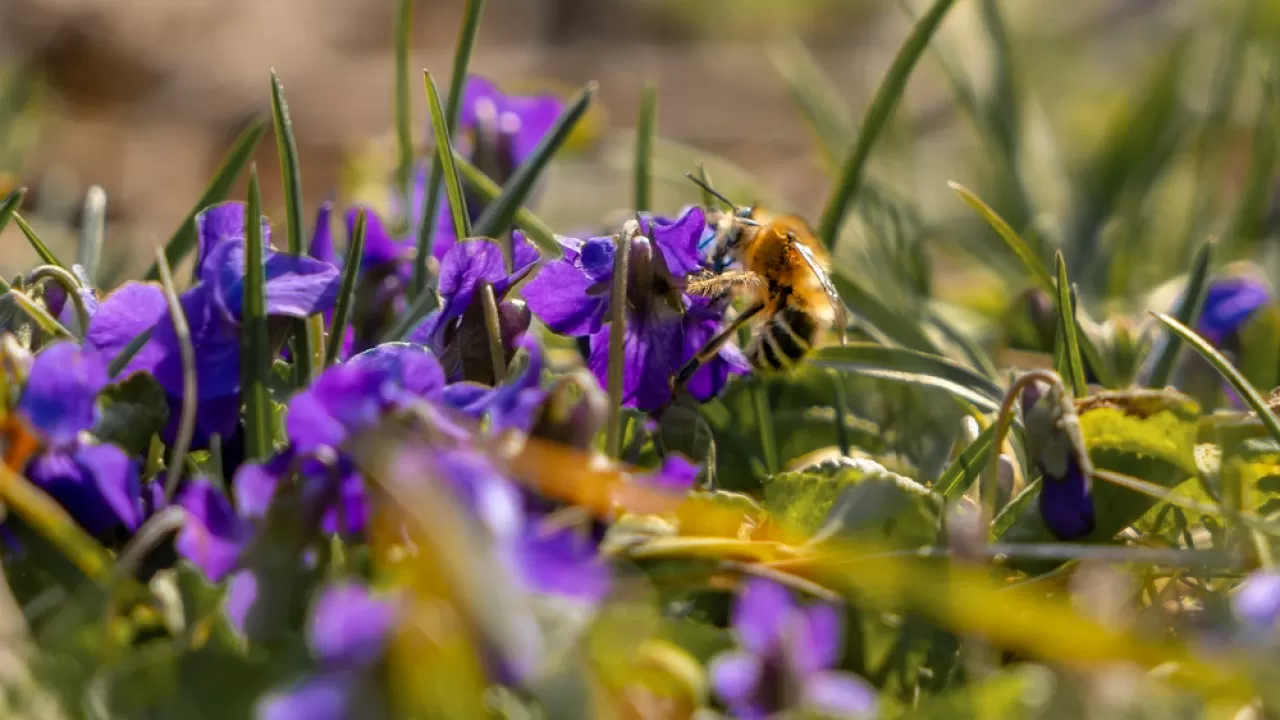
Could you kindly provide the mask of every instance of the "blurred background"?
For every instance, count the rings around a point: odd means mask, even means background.
[[[109,215],[103,286],[136,274],[150,263],[150,243],[163,242],[198,197],[233,139],[252,117],[269,111],[269,69],[275,67],[283,79],[299,145],[307,210],[351,181],[352,153],[385,152],[390,163],[393,71],[392,0],[0,0],[0,173],[31,190],[22,212],[56,251],[71,252],[80,204],[91,183],[106,189]],[[558,232],[571,233],[629,203],[630,136],[643,84],[653,80],[659,91],[658,209],[673,210],[696,196],[679,174],[706,157],[717,181],[800,210],[817,220],[833,168],[792,97],[780,69],[804,67],[799,51],[780,61],[777,48],[801,41],[843,104],[840,121],[853,129],[922,4],[903,0],[488,0],[472,68],[510,89],[550,88],[567,94],[591,79],[600,82],[599,101],[570,153],[555,166],[537,210]],[[951,10],[933,52],[923,59],[871,167],[874,180],[905,195],[928,223],[968,212],[945,185],[951,179],[975,188],[1004,213],[1018,214],[999,185],[1000,177],[1021,177],[1038,213],[1065,215],[1071,174],[1106,140],[1115,118],[1133,110],[1181,36],[1187,39],[1176,87],[1178,116],[1195,120],[1224,81],[1232,81],[1232,103],[1213,144],[1215,198],[1229,206],[1250,162],[1270,44],[1252,44],[1229,79],[1213,76],[1243,3],[1225,0],[1021,0],[996,3],[1003,14],[994,38],[986,1],[964,0]],[[414,3],[412,65],[447,78],[463,1],[420,0]],[[980,129],[966,116],[948,72],[959,73],[988,108],[1010,103],[1019,121],[1018,173],[1000,173]],[[0,271],[9,276],[34,264],[35,256],[12,224],[0,239]],[[282,218],[275,143],[266,138],[257,154],[267,207]],[[1254,39],[1276,36],[1280,1],[1258,0],[1247,30]],[[415,126],[420,139],[429,135],[425,99],[414,76]],[[1172,182],[1195,182],[1198,166],[1190,164],[1181,175],[1160,172]],[[1183,202],[1156,213],[1181,217]],[[1194,138],[1187,134],[1178,147],[1193,149]]]

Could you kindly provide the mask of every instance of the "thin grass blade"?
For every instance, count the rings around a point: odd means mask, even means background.
[[[429,288],[419,294],[401,316],[400,320],[383,336],[381,343],[403,341],[418,324],[424,318],[433,310],[439,307],[440,301],[434,289]]]
[[[1171,316],[1157,311],[1151,314],[1208,361],[1250,407],[1273,438],[1280,442],[1280,421],[1265,400],[1240,372],[1204,338]]]
[[[253,155],[266,130],[267,122],[265,118],[256,118],[237,138],[220,167],[198,201],[165,245],[165,257],[171,268],[177,266],[193,248],[196,242],[195,216],[205,208],[226,199],[235,180]],[[154,263],[145,276],[147,280],[154,281],[159,280],[159,268]]]
[[[833,248],[843,223],[862,184],[865,167],[875,143],[891,116],[905,88],[912,71],[955,0],[936,0],[914,28],[899,50],[867,110],[854,145],[842,166],[840,179],[825,203],[820,222],[819,235],[827,249]]]
[[[108,366],[108,376],[113,379],[118,376],[133,358],[151,338],[152,330],[148,329],[135,336],[111,361]]]
[[[995,382],[968,368],[940,356],[874,343],[851,343],[846,346],[830,346],[821,348],[812,355],[812,363],[817,366],[912,384],[942,389],[988,412],[999,409],[1004,393]]]
[[[937,354],[938,348],[917,323],[891,307],[865,288],[852,274],[837,266],[832,268],[831,279],[842,299],[853,311],[886,337],[905,347],[922,352]]]
[[[635,154],[633,170],[634,209],[638,212],[645,212],[651,209],[652,193],[653,142],[656,129],[657,95],[656,84],[651,81],[644,86],[637,124]]]
[[[474,226],[475,235],[483,237],[496,237],[507,232],[517,211],[533,188],[535,183],[553,156],[563,145],[592,102],[597,86],[595,82],[591,82],[569,103],[546,135],[542,138],[528,158],[515,171],[503,188],[501,195],[487,206]]]
[[[1197,323],[1207,293],[1209,272],[1216,240],[1211,237],[1204,242],[1198,251],[1180,301],[1174,313],[1174,317],[1185,326],[1192,327]],[[1154,361],[1147,385],[1152,388],[1163,388],[1168,384],[1172,376],[1178,354],[1181,347],[1179,337],[1170,330],[1158,345]]]
[[[456,132],[465,82],[485,3],[484,0],[466,0],[462,22],[455,51],[445,114],[450,135]],[[420,227],[411,286],[415,294],[419,294],[425,289],[427,262],[432,255],[433,241],[439,208],[439,192],[442,180],[440,156],[437,152],[433,158],[432,168],[427,179],[424,214]]]
[[[367,220],[366,213],[363,208],[358,211],[356,222],[346,257],[346,261],[337,302],[328,333],[328,338],[324,358],[324,367],[334,365],[339,358],[355,300],[354,295],[363,255]]]
[[[247,235],[246,242],[243,311],[241,345],[241,365],[246,461],[264,460],[270,452],[272,444],[271,406],[267,382],[271,370],[268,342],[265,290],[265,267],[261,223],[257,221],[261,216],[261,203],[256,166],[250,166],[246,223]]]
[[[410,198],[414,152],[411,113],[409,73],[409,54],[412,29],[412,16],[413,0],[396,0],[395,8],[394,31],[395,90],[394,101],[394,115],[397,140],[398,158],[396,173],[397,188],[401,198]]]
[[[553,230],[529,210],[522,207],[517,210],[515,217],[515,225],[527,235],[539,248],[544,253],[554,258],[562,255],[562,249]],[[462,156],[455,155],[454,160],[461,176],[472,190],[476,192],[486,203],[491,203],[502,194],[502,189],[491,179]]]
[[[1063,344],[1063,351],[1067,372],[1066,377],[1076,398],[1087,396],[1087,382],[1077,337],[1077,325],[1075,305],[1063,255],[1059,251],[1055,257],[1057,276],[1057,301],[1059,320],[1059,335]]]
[[[84,270],[85,276],[92,281],[95,279],[105,235],[105,226],[107,199],[105,191],[100,186],[94,185],[88,189],[83,207],[83,214],[81,235],[77,253],[77,262]]]
[[[962,494],[980,477],[988,462],[989,455],[997,428],[997,423],[991,423],[955,458],[933,485],[933,489],[947,499],[952,499]]]
[[[270,74],[273,123],[279,159],[282,183],[285,194],[288,251],[293,254],[300,255],[307,253],[303,240],[303,200],[298,152],[291,119],[281,80],[273,68]],[[312,334],[313,326],[307,318],[295,322],[295,340],[292,353],[295,387],[305,387],[313,377],[313,360],[310,349],[316,341]]]
[[[8,223],[10,218],[18,209],[27,191],[25,187],[23,188],[17,188],[9,192],[0,203],[0,233],[4,230]]]
[[[13,212],[12,219],[17,225],[39,257],[47,264],[59,267],[70,272],[70,268],[62,263],[43,242],[31,227],[19,213]]]
[[[822,69],[807,48],[794,36],[788,36],[781,45],[769,50],[769,58],[787,86],[791,96],[815,135],[827,165],[833,171],[839,169],[840,159],[845,155],[855,135],[854,121],[833,81]]]
[[[472,237],[471,223],[462,188],[454,160],[454,151],[443,107],[441,103],[437,86],[430,72],[424,71],[424,83],[427,95],[436,147],[436,154],[445,186],[454,227],[459,234],[459,238]]]

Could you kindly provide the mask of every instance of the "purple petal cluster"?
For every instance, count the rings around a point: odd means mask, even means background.
[[[628,270],[623,346],[624,362],[623,405],[647,411],[662,409],[671,397],[673,376],[722,326],[724,303],[685,294],[688,276],[703,269],[703,257],[698,250],[707,230],[706,216],[700,208],[692,207],[675,220],[645,219],[631,245]],[[610,342],[611,294],[616,243],[611,237],[596,237],[585,240],[564,240],[565,258],[547,264],[523,291],[530,310],[551,330],[562,335],[589,338],[588,366],[603,385],[606,381]],[[714,359],[702,366],[687,386],[696,399],[707,400],[719,392],[731,374],[748,372],[749,366],[737,347],[726,345]]]
[[[245,203],[226,202],[203,211],[195,218],[198,235],[197,283],[179,297],[195,350],[197,390],[197,418],[195,447],[204,447],[214,433],[229,438],[238,423],[240,399],[240,351],[245,259]],[[158,285],[130,282],[109,296],[93,316],[85,340],[110,360],[144,331],[151,337],[124,368],[121,377],[137,372],[149,372],[170,397],[172,410],[165,440],[171,440],[176,430],[183,387],[183,370],[178,338],[162,291]],[[267,316],[271,318],[303,318],[333,309],[340,282],[339,271],[331,264],[317,259],[274,251],[270,246],[270,227],[265,217],[261,219],[263,229]]]
[[[763,720],[783,711],[801,709],[833,717],[868,718],[875,716],[878,703],[874,689],[855,675],[834,670],[839,661],[842,634],[840,610],[830,605],[799,606],[792,599],[787,589],[769,580],[753,579],[739,592],[733,609],[732,622],[740,647],[720,654],[710,662],[709,671],[714,689],[735,717],[747,720]]]

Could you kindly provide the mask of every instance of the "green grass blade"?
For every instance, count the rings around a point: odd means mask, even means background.
[[[563,253],[554,233],[549,226],[527,209],[522,207],[516,211],[515,224],[521,230],[545,253],[553,257],[558,257]],[[502,190],[496,183],[462,156],[454,155],[455,163],[463,179],[486,203],[490,203],[500,195]]]
[[[452,135],[457,129],[463,91],[485,1],[481,0],[466,0],[462,24],[456,44],[448,96],[445,106],[446,125]],[[420,294],[425,287],[427,262],[432,255],[433,241],[439,207],[439,192],[442,180],[440,155],[436,152],[427,182],[424,217],[420,226],[411,287],[415,294]]]
[[[19,213],[13,212],[12,218],[42,261],[47,264],[56,266],[68,271],[71,269],[61,262],[43,242],[31,227]]]
[[[1209,270],[1212,264],[1212,259],[1215,242],[1214,238],[1209,238],[1202,245],[1197,254],[1181,299],[1174,313],[1174,317],[1185,326],[1194,327],[1202,310],[1208,286]],[[1159,345],[1147,386],[1156,389],[1164,388],[1170,382],[1181,345],[1177,335],[1170,330]]]
[[[1207,360],[1250,407],[1267,430],[1274,440],[1280,441],[1280,421],[1265,400],[1240,372],[1204,338],[1174,318],[1159,312],[1151,312],[1152,315]]]
[[[501,195],[488,205],[474,226],[475,235],[485,237],[496,237],[506,233],[515,215],[553,155],[558,151],[589,107],[597,88],[596,83],[591,82],[569,103],[548,132],[540,141],[530,155],[515,171],[503,188]]]
[[[840,159],[845,155],[855,134],[854,121],[832,79],[825,73],[805,46],[795,36],[788,36],[781,45],[769,50],[769,58],[786,85],[795,103],[815,135],[827,165],[833,171],[839,168]]]
[[[279,75],[272,69],[270,74],[271,84],[272,114],[282,180],[285,196],[287,231],[287,246],[290,253],[297,255],[305,254],[307,250],[303,240],[303,199],[300,168],[296,141],[284,91]],[[312,324],[305,318],[295,322],[295,340],[292,354],[295,387],[305,387],[313,378],[313,360],[310,351],[314,341],[312,334]]]
[[[1067,372],[1066,377],[1076,398],[1087,396],[1087,382],[1077,337],[1077,325],[1075,303],[1072,296],[1071,286],[1062,254],[1058,252],[1054,258],[1057,272],[1057,303],[1059,319],[1059,336],[1062,340]]]
[[[26,188],[16,188],[8,193],[0,203],[0,232],[3,232],[9,221],[11,216],[13,216],[21,204],[26,192]]]
[[[976,211],[993,227],[1009,248],[1023,264],[1039,287],[1056,297],[1057,291],[1056,281],[1044,264],[1011,226],[1006,222],[988,205],[969,189],[957,183],[949,182],[949,186],[958,193],[963,201]],[[1076,323],[1076,337],[1083,359],[1087,362],[1102,386],[1110,388],[1115,387],[1115,381],[1102,359],[1102,354],[1093,341],[1083,329],[1077,316]]]
[[[94,283],[101,255],[102,246],[104,242],[107,199],[105,191],[99,186],[93,185],[88,189],[83,207],[81,236],[77,252],[77,263],[83,268],[85,276]]]
[[[243,302],[241,367],[246,457],[247,461],[262,461],[270,453],[272,445],[271,406],[267,382],[271,370],[268,343],[265,289],[265,271],[261,217],[261,203],[256,166],[250,166],[246,226],[247,230],[243,290]]]
[[[940,356],[874,343],[851,343],[845,346],[829,346],[818,349],[810,358],[815,366],[918,385],[943,389],[989,413],[999,409],[1004,393],[995,382],[971,369]]]
[[[966,491],[970,485],[980,477],[987,465],[990,451],[998,425],[993,422],[984,429],[944,471],[933,485],[933,489],[947,499],[955,498]]]
[[[430,72],[424,71],[424,81],[431,117],[438,161],[445,186],[454,227],[459,232],[459,239],[472,237],[471,224],[461,184],[454,160],[454,152],[444,110],[441,103],[437,86]]]
[[[964,202],[980,214],[991,226],[1032,275],[1038,285],[1048,292],[1055,293],[1055,285],[1053,277],[1040,259],[1013,228],[988,205],[967,187],[950,181],[948,185],[958,194]]]
[[[932,6],[914,27],[910,35],[899,50],[866,112],[853,147],[842,166],[840,179],[825,203],[820,222],[819,235],[827,249],[833,248],[843,223],[862,183],[866,164],[875,143],[893,112],[905,88],[911,72],[947,13],[956,0],[935,0]]]
[[[638,212],[645,212],[651,210],[652,198],[652,176],[654,135],[656,130],[657,94],[656,84],[649,82],[644,87],[637,121],[633,187],[634,193],[634,209]]]
[[[218,170],[200,198],[165,245],[165,257],[171,267],[176,267],[196,245],[195,216],[204,209],[225,199],[237,177],[253,155],[267,127],[266,118],[258,118],[253,121],[238,137]],[[155,281],[159,279],[159,268],[154,263],[145,276],[147,280]]]
[[[329,330],[324,359],[325,368],[338,362],[355,299],[354,294],[362,260],[365,239],[367,219],[365,210],[360,208],[347,253],[344,270],[337,302]]]
[[[616,247],[610,291],[611,312],[607,366],[607,381],[608,411],[606,431],[606,453],[615,460],[621,457],[622,435],[622,406],[624,395],[625,373],[626,295],[632,234],[627,228],[616,237]]]
[[[1255,145],[1251,152],[1248,168],[1229,232],[1225,238],[1231,248],[1243,248],[1263,234],[1265,222],[1268,216],[1277,174],[1277,147],[1280,143],[1280,114],[1276,113],[1277,103],[1280,98],[1280,76],[1272,72],[1267,78],[1257,117],[1253,125],[1253,134]]]
[[[397,189],[401,198],[409,198],[412,190],[413,160],[414,154],[410,99],[409,66],[410,41],[412,32],[412,16],[413,0],[396,0],[394,26],[394,51],[395,75],[394,116],[397,140],[398,158],[396,173]]]

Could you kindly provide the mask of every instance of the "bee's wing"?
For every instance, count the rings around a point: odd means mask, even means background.
[[[816,257],[812,249],[802,242],[796,242],[792,244],[804,259],[821,284],[836,315],[836,322],[840,333],[841,345],[846,344],[847,340],[846,334],[847,328],[847,313],[844,303],[835,288],[829,276]]]

